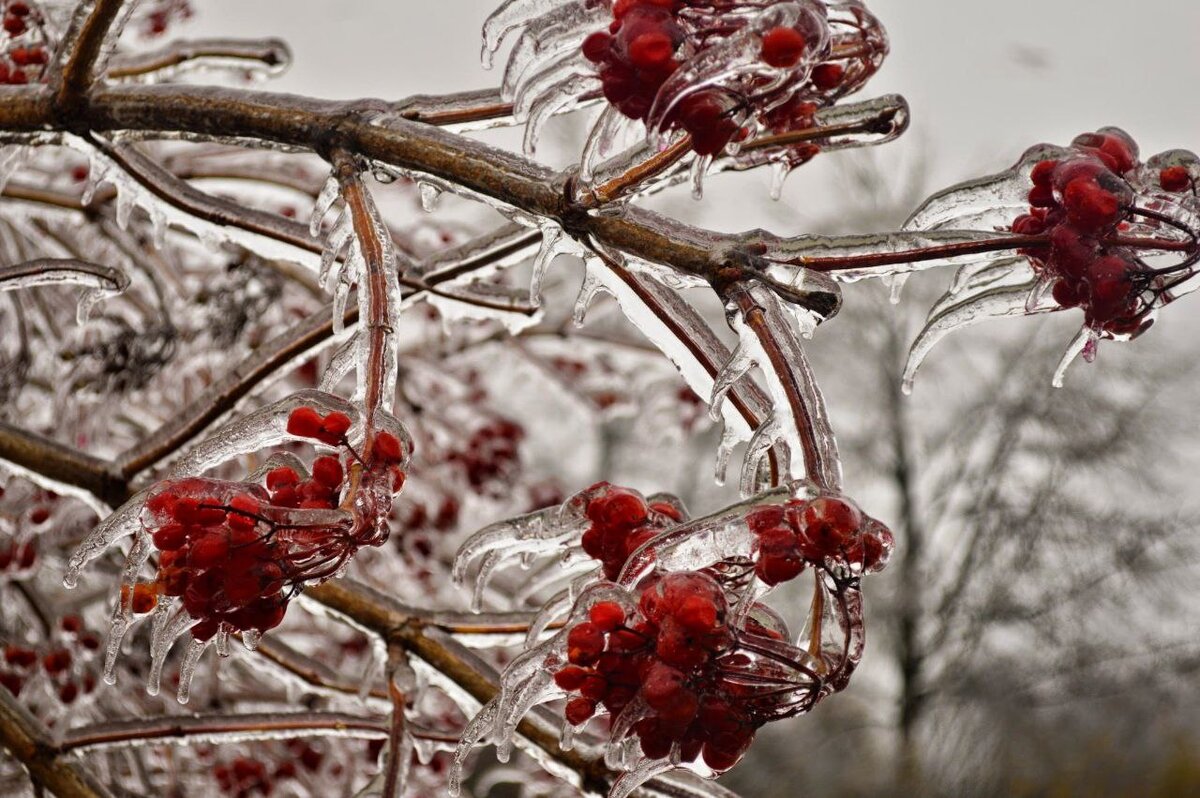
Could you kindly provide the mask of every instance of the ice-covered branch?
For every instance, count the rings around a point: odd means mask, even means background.
[[[128,86],[95,91],[79,122],[97,132],[125,131],[142,134],[227,140],[231,137],[279,146],[319,151],[335,136],[344,148],[366,158],[433,179],[522,214],[555,222],[576,239],[594,239],[605,246],[707,280],[719,275],[728,265],[728,254],[743,245],[743,237],[716,234],[668,220],[656,214],[632,207],[617,215],[588,214],[565,197],[569,173],[556,173],[510,152],[501,151],[431,125],[392,115],[381,122],[379,106],[314,100],[261,92],[181,86]],[[0,88],[0,129],[16,136],[38,132],[56,124],[43,92],[37,89]],[[799,290],[795,298],[826,316],[837,305],[826,292]]]
[[[57,751],[64,753],[76,750],[128,745],[140,742],[173,742],[181,744],[193,743],[199,738],[209,743],[292,738],[300,736],[350,736],[368,739],[386,738],[387,730],[383,721],[345,713],[331,712],[291,712],[205,715],[117,720],[71,729],[64,736]]]
[[[76,122],[72,118],[86,103],[85,95],[91,90],[99,70],[103,68],[103,58],[115,43],[113,39],[119,32],[122,14],[126,11],[126,0],[80,0],[76,6],[69,27],[51,68],[49,79],[50,88],[54,95],[53,103],[64,122]]]
[[[6,690],[0,690],[0,746],[24,766],[37,789],[46,788],[61,798],[104,798],[112,795],[100,784],[78,762],[59,757],[48,730],[36,719]]]
[[[248,39],[208,38],[175,41],[157,50],[120,55],[113,58],[107,73],[109,79],[160,78],[166,73],[173,75],[186,66],[202,67],[218,64],[248,69],[256,67],[274,73],[283,70],[291,61],[290,47],[280,39]]]

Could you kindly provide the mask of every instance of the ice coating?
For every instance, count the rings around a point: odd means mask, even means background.
[[[215,433],[195,446],[175,463],[171,472],[174,476],[197,475],[236,458],[288,441],[306,440],[287,431],[288,420],[292,411],[303,406],[316,408],[325,413],[340,411],[355,421],[359,415],[357,408],[351,403],[336,396],[318,391],[300,391],[272,404],[232,420]]]
[[[815,0],[763,3],[749,1],[693,8],[689,4],[524,1],[503,3],[483,25],[483,58],[486,65],[509,33],[521,31],[506,65],[501,96],[515,101],[514,119],[526,122],[525,150],[532,153],[541,125],[554,113],[584,104],[601,93],[625,120],[645,120],[650,143],[659,145],[676,131],[688,132],[696,155],[689,165],[697,195],[704,175],[722,152],[736,159],[744,139],[759,134],[768,139],[810,125],[814,114],[859,89],[879,67],[888,49],[886,32],[861,2],[832,3]],[[779,164],[779,176],[809,159],[827,143],[830,149],[882,142],[904,130],[907,111],[897,111],[889,132],[882,125],[855,130],[828,142],[814,136],[791,140],[786,135],[730,166],[743,169],[769,162]],[[582,158],[581,180],[589,184],[600,156],[600,145],[628,126],[605,112],[593,127]]]
[[[1069,146],[1038,145],[1029,149],[1011,169],[999,174],[963,183],[934,194],[909,220],[905,229],[955,237],[962,234],[951,229],[974,227],[1003,231],[972,245],[966,237],[949,249],[973,249],[969,256],[933,259],[913,252],[924,264],[957,263],[961,265],[947,293],[936,304],[912,348],[904,379],[904,390],[911,390],[913,375],[934,344],[952,330],[986,319],[1078,308],[1085,314],[1083,328],[1070,344],[1054,375],[1053,384],[1061,385],[1067,366],[1081,353],[1090,362],[1101,339],[1128,340],[1150,328],[1158,309],[1195,288],[1195,268],[1200,259],[1200,222],[1195,191],[1196,155],[1180,150],[1163,152],[1142,163],[1135,140],[1117,127],[1079,135]],[[1018,237],[1005,247],[1004,235]]]
[[[224,73],[244,79],[248,77],[259,80],[275,77],[286,71],[292,63],[292,53],[286,42],[275,38],[252,39],[210,38],[174,41],[156,50],[116,54],[111,58],[107,76],[109,80],[137,82],[149,84],[176,81],[182,76],[195,72],[208,73]]]
[[[838,490],[841,483],[841,466],[836,443],[822,396],[790,317],[775,294],[759,283],[746,289],[757,311],[763,314],[766,328],[772,332],[772,341],[766,340],[760,332],[747,324],[741,311],[732,312],[729,323],[738,336],[743,358],[748,358],[760,366],[775,408],[774,425],[765,424],[755,455],[765,455],[766,449],[778,441],[786,443],[791,459],[788,471],[792,479],[807,478],[826,488]],[[743,492],[748,493],[753,486],[752,474],[759,461],[748,453],[743,471]],[[769,345],[777,347],[787,368],[785,372],[765,348]]]
[[[964,291],[962,296],[940,306],[933,311],[910,348],[903,375],[902,391],[911,393],[917,371],[936,344],[951,332],[989,319],[1027,315],[1029,299],[1035,288],[1035,283],[1029,282],[1017,286],[999,287],[982,286],[980,290],[973,292]]]
[[[87,322],[92,308],[101,301],[124,292],[130,284],[130,279],[124,271],[112,267],[70,259],[55,259],[45,258],[0,268],[0,291],[21,290],[33,287],[65,284],[83,286],[86,290],[80,296],[77,307],[77,323],[81,325]]]

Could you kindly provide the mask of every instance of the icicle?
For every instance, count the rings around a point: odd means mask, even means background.
[[[677,765],[668,760],[661,759],[657,760],[642,759],[635,768],[621,775],[613,784],[606,798],[626,798],[643,785],[655,777],[675,768]]]
[[[758,474],[761,463],[770,449],[784,439],[783,428],[777,417],[773,416],[761,424],[750,440],[743,458],[743,463],[739,483],[740,494],[744,497],[752,496],[757,492]]]
[[[534,155],[544,125],[558,112],[576,102],[577,98],[595,86],[597,77],[588,66],[581,66],[577,72],[561,79],[537,97],[530,107],[525,119],[526,123],[523,139],[523,152],[527,155]]]
[[[358,350],[357,341],[352,338],[343,343],[333,355],[320,381],[319,390],[328,393],[336,393],[336,389],[355,366],[355,358]]]
[[[482,32],[483,40],[481,54],[481,60],[485,69],[492,69],[494,55],[507,35],[512,31],[528,23],[535,18],[551,12],[556,6],[562,4],[562,0],[507,0],[485,20]]]
[[[582,327],[585,321],[587,310],[599,294],[607,292],[605,285],[593,271],[596,267],[592,265],[592,261],[590,259],[585,266],[584,278],[576,298],[572,316],[573,322],[576,327]]]
[[[935,345],[950,332],[992,318],[1027,314],[1029,298],[1035,287],[1035,283],[1028,283],[1017,286],[995,288],[974,293],[957,301],[935,307],[910,349],[902,380],[902,392],[910,394],[917,371]]]
[[[315,201],[309,224],[310,235],[316,237],[320,235],[323,220],[339,196],[340,190],[339,184],[335,176],[330,176],[323,186]]]
[[[610,151],[613,142],[618,140],[622,132],[629,124],[626,117],[613,105],[605,104],[604,108],[590,130],[582,151],[579,166],[579,180],[585,185],[591,183],[594,175],[602,160]]]
[[[894,305],[899,304],[903,287],[912,274],[907,272],[888,275],[884,276],[881,281],[889,290],[889,302]]]
[[[117,188],[116,205],[116,221],[118,226],[122,231],[127,230],[129,221],[132,211],[136,204],[137,196],[134,191],[130,190],[126,186],[115,184]]]
[[[151,666],[146,685],[147,694],[158,695],[161,683],[161,676],[167,655],[177,640],[197,623],[185,611],[179,611],[172,615],[173,609],[170,603],[162,601],[155,616],[151,634]]]
[[[165,248],[166,238],[169,226],[166,215],[158,205],[153,205],[148,208],[148,213],[151,221],[152,231],[152,244],[155,249],[160,251]]]
[[[11,178],[29,159],[29,149],[22,146],[6,146],[0,148],[0,192],[3,192]]]
[[[70,589],[77,585],[80,572],[85,565],[100,556],[117,541],[128,536],[135,536],[144,531],[140,516],[148,491],[142,490],[94,528],[80,544],[69,559],[63,579],[64,586]]]
[[[463,770],[468,756],[476,745],[486,740],[494,729],[499,710],[499,695],[484,705],[464,729],[459,746],[456,748],[447,784],[447,792],[453,798],[458,798],[462,793]]]
[[[436,211],[443,189],[431,182],[425,181],[418,181],[418,189],[421,208],[426,213],[433,213]]]
[[[713,421],[719,421],[722,417],[722,407],[728,393],[736,383],[744,377],[756,364],[743,344],[739,344],[727,362],[723,365],[714,382],[709,403],[709,414]]]
[[[703,198],[703,181],[706,173],[713,160],[711,155],[698,156],[692,161],[690,175],[692,190],[691,194],[693,199],[698,201]]]
[[[341,270],[335,270],[339,259],[353,235],[353,229],[347,212],[343,210],[338,216],[326,239],[326,243],[322,252],[318,274],[318,282],[324,290],[331,291],[335,281],[346,267],[342,265]]]
[[[180,666],[179,683],[177,694],[177,701],[181,704],[189,703],[191,683],[200,658],[203,654],[208,645],[207,641],[201,641],[193,638],[189,642]]]
[[[1099,336],[1093,328],[1084,325],[1071,341],[1059,362],[1052,379],[1052,387],[1057,388],[1063,387],[1067,369],[1076,358],[1083,354],[1085,360],[1089,362],[1095,358],[1095,349]]]
[[[566,254],[574,251],[574,246],[564,233],[562,228],[552,222],[545,222],[539,225],[542,235],[542,242],[533,262],[530,291],[530,302],[536,306],[541,306],[541,294],[544,278],[552,261],[560,254]]]
[[[791,171],[791,166],[786,160],[779,160],[772,164],[771,173],[771,183],[769,193],[770,198],[774,201],[780,201],[786,180]]]
[[[717,449],[714,473],[714,481],[719,486],[724,486],[726,480],[728,465],[733,451],[744,438],[726,422],[723,426],[721,438]]]
[[[345,313],[352,285],[349,279],[350,269],[348,264],[348,268],[343,271],[342,278],[337,281],[334,290],[334,296],[332,304],[332,331],[335,336],[341,336],[345,329]],[[362,335],[355,340],[362,341]]]

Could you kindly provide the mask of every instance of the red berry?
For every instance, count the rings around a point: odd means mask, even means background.
[[[590,672],[583,668],[575,666],[566,666],[557,672],[554,677],[555,683],[561,688],[568,691],[575,691],[579,689]]]
[[[1053,159],[1039,161],[1033,168],[1031,172],[1030,179],[1035,186],[1050,186],[1056,168],[1059,162]]]
[[[603,31],[597,31],[588,36],[584,41],[581,48],[584,56],[590,61],[598,64],[604,61],[608,54],[612,41],[612,37],[607,33]]]
[[[592,498],[587,507],[587,516],[592,522],[608,527],[627,528],[639,525],[646,521],[648,514],[648,506],[639,494],[631,490],[617,487],[609,487],[606,491]]]
[[[659,31],[643,33],[632,40],[628,47],[629,58],[633,65],[641,69],[653,69],[662,68],[671,61],[675,48],[669,36]]]
[[[596,708],[595,702],[585,698],[577,698],[568,702],[565,708],[565,716],[569,723],[575,726],[583,724],[594,715]]]
[[[336,457],[328,456],[318,457],[313,463],[312,470],[313,480],[329,488],[339,488],[344,478],[344,473],[341,463]]]
[[[322,418],[312,407],[302,406],[291,411],[288,419],[286,429],[288,433],[299,437],[314,438],[318,437],[322,424]]]
[[[326,443],[333,445],[341,442],[352,424],[351,419],[344,413],[335,411],[328,414],[322,422],[319,439]]]
[[[764,62],[773,67],[784,68],[795,66],[801,58],[807,45],[804,36],[794,28],[783,26],[779,26],[767,31],[762,38],[762,48],[761,53]]]
[[[845,69],[839,64],[828,63],[821,64],[814,68],[811,77],[813,85],[823,91],[830,91],[840,86],[845,75]]]
[[[862,524],[862,517],[858,509],[845,500],[829,497],[821,497],[809,502],[799,514],[797,521],[798,536],[802,550],[807,558],[814,560],[836,555]]]
[[[599,658],[604,649],[605,638],[603,634],[595,624],[588,622],[583,622],[572,628],[567,637],[567,655],[570,662],[577,665],[591,665]]]
[[[78,634],[83,628],[83,620],[79,615],[67,615],[62,617],[59,624],[61,629],[69,634]]]
[[[600,602],[593,606],[588,613],[592,623],[603,632],[612,632],[623,624],[625,620],[625,611],[617,602]]]
[[[300,481],[299,475],[292,468],[286,467],[278,467],[268,472],[265,478],[266,487],[273,492],[280,490],[282,488],[294,486]]]
[[[37,660],[37,653],[31,649],[11,644],[5,647],[4,657],[6,662],[15,666],[25,668],[34,664]]]
[[[47,654],[43,657],[42,664],[45,671],[51,674],[58,674],[63,672],[71,666],[73,659],[71,652],[66,649],[58,649]]]
[[[1071,221],[1083,229],[1096,230],[1108,227],[1116,223],[1120,218],[1122,210],[1120,198],[1115,194],[1105,189],[1094,178],[1080,177],[1068,183],[1063,191],[1063,205]]]
[[[387,464],[400,463],[403,459],[403,447],[399,439],[394,435],[388,432],[380,432],[376,437],[374,445],[374,457],[378,460]]]
[[[170,523],[159,528],[153,534],[153,542],[160,551],[173,551],[181,549],[186,545],[187,541],[186,529],[182,524]]]
[[[1159,179],[1161,187],[1166,191],[1179,193],[1186,190],[1192,185],[1192,179],[1189,170],[1183,166],[1178,165],[1166,168],[1160,171]]]

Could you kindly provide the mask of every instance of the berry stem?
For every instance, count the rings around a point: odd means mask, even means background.
[[[586,191],[579,201],[584,208],[591,209],[607,204],[633,191],[646,180],[661,173],[677,163],[691,151],[692,139],[690,135],[685,135],[669,147],[636,164],[625,172],[593,189]]]

